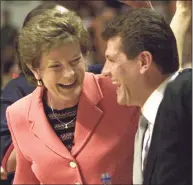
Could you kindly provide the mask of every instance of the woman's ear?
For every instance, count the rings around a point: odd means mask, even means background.
[[[147,70],[151,67],[152,63],[152,57],[151,53],[147,51],[145,51],[141,52],[138,56],[137,59],[140,63],[140,73],[143,74],[147,71],[149,71]]]
[[[37,80],[41,79],[40,75],[37,69],[35,69],[30,65],[32,64],[26,64],[27,66],[31,71],[34,75]]]

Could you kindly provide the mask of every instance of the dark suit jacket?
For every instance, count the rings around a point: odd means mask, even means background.
[[[192,182],[192,69],[187,69],[182,72],[179,75],[176,79],[167,86],[164,97],[160,105],[156,119],[150,147],[145,170],[144,173],[144,185],[168,185],[172,184],[179,185],[190,185]]]

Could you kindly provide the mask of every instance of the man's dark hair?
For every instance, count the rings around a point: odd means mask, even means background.
[[[140,8],[142,9],[135,9],[118,16],[110,21],[106,25],[102,34],[103,39],[108,40],[116,36],[120,36],[122,40],[122,46],[123,50],[129,59],[133,59],[139,55],[143,51],[148,51],[152,54],[153,60],[157,66],[163,74],[169,74],[174,72],[179,69],[179,64],[177,48],[176,40],[174,35],[170,27],[161,15],[150,9]]]

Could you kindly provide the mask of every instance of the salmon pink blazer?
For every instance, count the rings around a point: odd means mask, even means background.
[[[48,121],[44,112],[42,101],[43,87],[37,87],[34,92],[11,105],[7,110],[7,118],[13,141],[14,146],[16,150],[17,162],[14,184],[101,184],[101,175],[106,172],[111,176],[112,184],[132,184],[132,169],[134,145],[134,138],[137,127],[139,113],[139,108],[135,107],[126,107],[118,105],[116,98],[116,87],[106,78],[96,76],[90,73],[86,73],[84,80],[83,87],[78,108],[74,139],[74,145],[70,153],[57,136]]]

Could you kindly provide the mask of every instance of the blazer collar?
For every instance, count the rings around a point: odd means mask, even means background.
[[[42,140],[47,147],[62,157],[67,158],[73,161],[73,156],[78,155],[89,139],[100,119],[103,113],[101,109],[96,106],[103,97],[100,87],[98,83],[97,77],[92,74],[86,73],[85,75],[82,92],[80,98],[78,109],[74,139],[75,144],[72,149],[71,154],[66,148],[63,144],[53,130],[48,121],[45,114],[42,101],[43,92],[44,88],[38,86],[32,94],[31,100],[31,104],[29,110],[28,118],[31,123],[31,129],[34,134],[41,140]]]

